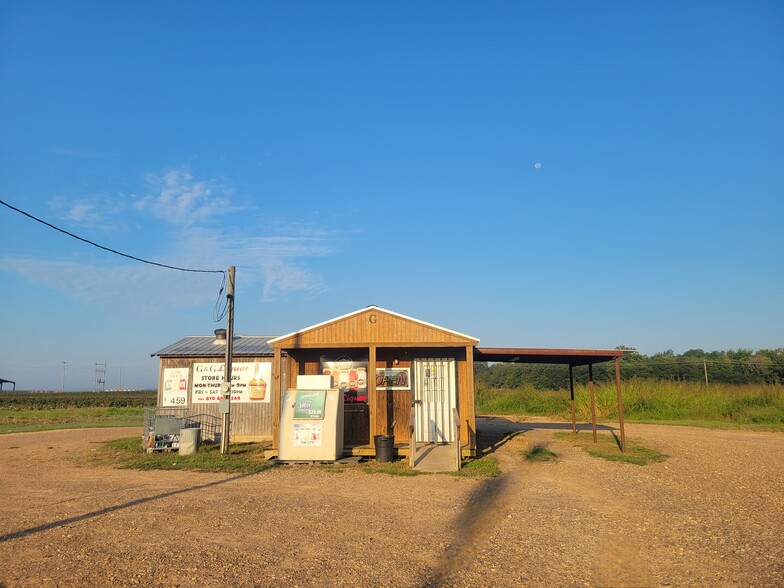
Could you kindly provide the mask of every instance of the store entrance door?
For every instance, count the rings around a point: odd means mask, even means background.
[[[368,445],[370,442],[369,426],[370,428],[369,408],[367,403],[362,402],[358,403],[344,403],[344,444],[348,446],[357,446]]]
[[[454,358],[418,358],[413,360],[414,370],[413,397],[415,416],[415,440],[419,443],[452,443],[454,439],[454,428],[452,416],[452,409],[456,407],[456,374]]]

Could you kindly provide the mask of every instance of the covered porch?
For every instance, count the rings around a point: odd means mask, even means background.
[[[621,451],[625,451],[625,432],[623,412],[623,402],[619,360],[624,354],[624,350],[558,349],[514,348],[474,348],[474,361],[480,362],[545,364],[558,364],[568,366],[569,374],[572,426],[573,434],[577,433],[574,396],[574,366],[588,366],[588,387],[590,399],[592,432],[594,442],[597,442],[596,408],[593,375],[593,364],[613,361],[615,368],[615,379],[618,408]]]

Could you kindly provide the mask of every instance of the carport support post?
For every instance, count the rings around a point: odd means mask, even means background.
[[[593,441],[594,443],[598,443],[596,420],[595,399],[593,376],[593,364],[589,363],[588,365],[589,371],[589,380],[588,385],[590,394],[591,412],[592,423]]]
[[[574,385],[573,368],[572,364],[569,364],[569,374],[570,388],[571,408],[572,424],[572,428],[573,434],[577,434],[576,423],[575,405],[574,390]]]
[[[615,363],[616,387],[618,406],[618,410],[620,433],[621,452],[625,452],[625,436],[624,419],[622,395],[619,361],[617,356],[614,361]]]

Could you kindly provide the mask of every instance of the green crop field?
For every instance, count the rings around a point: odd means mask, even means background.
[[[0,434],[57,429],[101,427],[142,426],[143,421],[144,407],[156,405],[156,391],[134,391],[133,392],[75,393],[0,393]]]

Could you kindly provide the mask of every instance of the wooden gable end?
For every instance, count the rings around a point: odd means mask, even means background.
[[[371,307],[362,311],[300,331],[271,343],[274,348],[284,349],[326,347],[410,346],[457,346],[476,345],[476,339],[399,315],[375,307]]]

